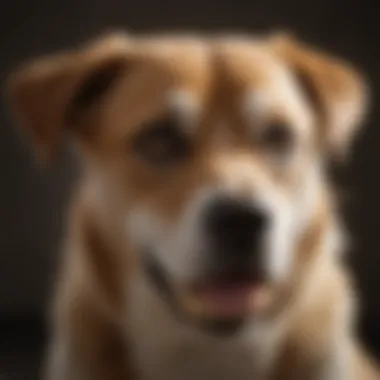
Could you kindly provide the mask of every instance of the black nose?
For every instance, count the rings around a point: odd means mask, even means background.
[[[221,252],[227,252],[235,254],[248,255],[252,254],[255,249],[257,249],[268,221],[268,216],[261,210],[253,205],[243,201],[230,198],[220,198],[212,203],[208,210],[206,218],[207,233],[214,247]]]

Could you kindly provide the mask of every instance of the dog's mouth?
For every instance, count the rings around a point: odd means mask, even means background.
[[[260,314],[267,306],[270,300],[270,293],[268,288],[264,283],[253,278],[235,278],[223,277],[221,278],[212,278],[202,281],[196,283],[187,288],[182,294],[181,299],[183,305],[187,312],[198,317],[212,321],[243,320],[252,315]]]
[[[190,294],[201,306],[205,314],[215,318],[233,318],[240,317],[259,311],[263,306],[266,300],[265,287],[257,283],[244,280],[240,281],[220,280],[214,282],[212,281],[194,286]]]
[[[271,292],[269,286],[259,277],[236,272],[232,275],[225,274],[217,276],[211,275],[204,277],[184,286],[173,285],[170,276],[150,255],[146,263],[147,273],[153,284],[177,315],[218,333],[231,333],[235,331],[251,316],[258,316],[267,309],[271,301]]]

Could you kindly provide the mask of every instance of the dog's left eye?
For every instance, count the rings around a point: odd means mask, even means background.
[[[184,133],[181,133],[180,129],[172,120],[164,120],[145,127],[143,132],[138,135],[134,142],[134,149],[137,154],[145,160],[154,165],[164,165],[173,164],[185,158],[189,152],[189,142]]]
[[[290,127],[286,124],[281,122],[275,122],[268,125],[264,128],[259,137],[259,142],[260,146],[274,153],[279,154],[286,154],[290,152],[293,146],[295,141],[293,132]]]

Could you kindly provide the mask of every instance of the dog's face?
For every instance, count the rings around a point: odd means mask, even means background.
[[[13,95],[26,124],[47,156],[51,156],[64,130],[72,130],[89,164],[89,171],[95,170],[104,197],[117,200],[126,235],[138,257],[146,256],[163,270],[180,309],[186,314],[209,321],[239,321],[248,316],[263,313],[272,307],[281,289],[293,276],[301,240],[318,216],[325,194],[324,164],[328,156],[344,153],[364,108],[364,86],[359,76],[343,64],[310,50],[287,38],[272,38],[257,40],[234,38],[203,39],[191,38],[133,39],[120,36],[104,40],[82,51],[47,60],[23,71],[12,82]]]

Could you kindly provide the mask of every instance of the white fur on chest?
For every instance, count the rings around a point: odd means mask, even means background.
[[[280,328],[263,322],[256,322],[234,337],[214,337],[206,334],[190,326],[183,324],[175,319],[164,303],[142,276],[137,275],[128,286],[128,306],[126,331],[132,349],[133,361],[137,366],[142,380],[265,380],[267,371],[273,359],[279,339],[279,332]]]

